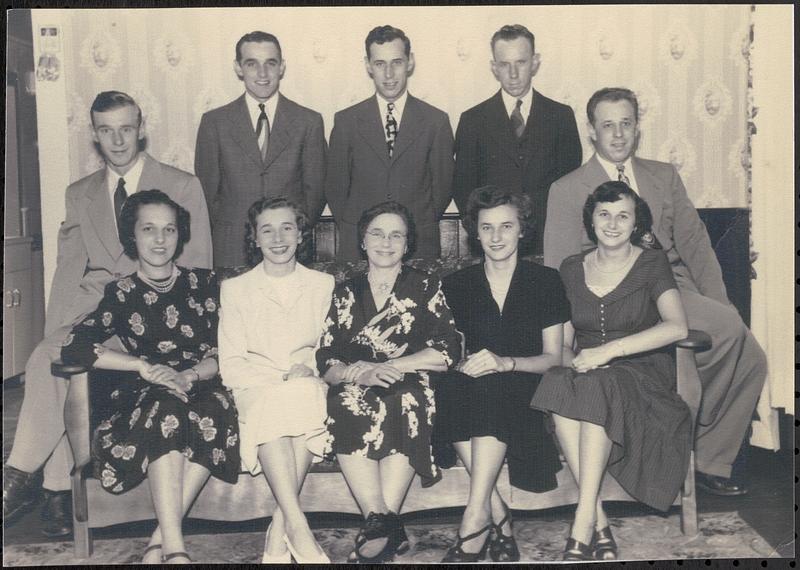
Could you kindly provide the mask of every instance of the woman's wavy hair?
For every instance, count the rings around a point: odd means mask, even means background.
[[[361,257],[366,259],[366,252],[364,248],[364,243],[367,229],[372,221],[381,214],[394,214],[399,216],[404,222],[406,226],[406,246],[407,250],[403,257],[403,261],[411,258],[416,248],[416,227],[413,216],[405,206],[395,201],[386,201],[373,206],[362,213],[357,224],[357,234]]]
[[[302,239],[296,250],[295,258],[302,263],[306,262],[310,255],[312,240],[312,233],[308,217],[303,208],[291,199],[281,196],[280,197],[262,198],[253,203],[248,210],[247,217],[245,240],[245,249],[247,264],[252,268],[259,264],[264,259],[256,238],[258,217],[263,211],[284,208],[290,208],[294,213],[296,223]]]
[[[608,181],[600,185],[588,196],[584,205],[582,214],[584,227],[589,238],[596,245],[598,241],[592,222],[593,213],[598,203],[616,202],[626,196],[633,200],[635,207],[635,216],[634,229],[629,240],[634,245],[657,249],[662,249],[652,233],[652,215],[648,204],[623,181]]]
[[[178,243],[172,259],[177,259],[183,251],[184,245],[189,242],[191,236],[189,212],[170,198],[167,194],[157,189],[152,189],[133,193],[125,201],[121,210],[118,222],[118,236],[124,252],[130,259],[137,260],[139,256],[135,238],[135,227],[140,206],[161,204],[172,208],[175,213],[178,236]]]
[[[462,221],[468,235],[468,241],[470,249],[474,255],[483,255],[483,249],[478,238],[478,219],[480,210],[489,209],[503,205],[510,205],[516,209],[518,218],[522,233],[519,244],[519,255],[526,255],[532,252],[534,243],[533,239],[535,226],[531,201],[527,195],[492,185],[488,185],[474,189],[470,194]]]

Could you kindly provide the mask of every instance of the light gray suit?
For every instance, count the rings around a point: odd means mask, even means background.
[[[102,169],[70,185],[66,191],[66,217],[59,230],[57,265],[52,284],[45,323],[45,336],[30,356],[25,369],[25,392],[12,451],[7,463],[26,472],[33,472],[45,464],[44,487],[54,491],[70,489],[71,454],[64,435],[63,410],[68,382],[51,375],[50,368],[52,362],[60,358],[61,344],[74,325],[96,308],[108,282],[136,271],[137,263],[124,255],[114,221],[114,210],[106,183],[106,169]],[[137,190],[160,189],[189,211],[191,218],[191,239],[185,246],[178,263],[184,266],[212,268],[211,239],[207,209],[199,180],[190,174],[154,160],[148,154],[143,154],[144,163]]]
[[[766,376],[766,356],[728,299],[719,264],[704,225],[688,197],[677,170],[670,164],[632,157],[632,166],[640,196],[647,202],[653,215],[653,231],[664,249],[671,264],[691,328],[703,330],[711,336],[714,348],[697,356],[703,389],[696,446],[698,471],[729,478],[732,465],[748,427]],[[610,178],[594,155],[588,162],[555,182],[550,189],[544,238],[544,264],[557,269],[565,258],[593,246],[582,225],[582,209],[588,195]]]

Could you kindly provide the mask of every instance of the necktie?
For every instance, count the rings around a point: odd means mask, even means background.
[[[512,129],[518,139],[521,138],[525,129],[525,122],[523,118],[521,113],[521,109],[522,101],[518,99],[516,103],[515,107],[510,117],[510,121]]]
[[[617,168],[618,174],[618,181],[624,182],[624,183],[630,187],[631,186],[630,181],[626,174],[625,175],[624,168],[625,170],[624,164],[618,164],[616,168]]]
[[[124,178],[120,177],[115,190],[113,199],[114,203],[114,207],[116,219],[119,220],[121,211],[124,203],[127,198],[127,193],[125,189],[125,182]]]
[[[261,153],[262,160],[266,159],[268,145],[269,143],[269,133],[270,129],[269,120],[265,110],[265,105],[261,102],[258,106],[261,111],[257,122],[256,135]]]
[[[395,104],[391,102],[387,106],[387,111],[385,127],[388,152],[391,158],[393,150],[398,131],[396,119],[393,115]]]

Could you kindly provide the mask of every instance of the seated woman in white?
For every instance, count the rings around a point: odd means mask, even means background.
[[[252,270],[222,283],[219,340],[220,368],[224,384],[232,389],[239,415],[242,463],[254,475],[263,470],[277,503],[266,537],[263,563],[290,563],[293,556],[297,563],[330,562],[315,540],[299,503],[299,494],[313,455],[322,455],[327,386],[317,375],[315,352],[329,308],[335,283],[332,276],[308,269],[296,261],[297,247],[310,243],[308,218],[299,206],[284,198],[265,198],[254,203],[248,211],[246,246]]]

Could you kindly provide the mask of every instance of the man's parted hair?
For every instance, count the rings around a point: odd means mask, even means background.
[[[370,60],[370,46],[374,43],[381,45],[385,43],[394,41],[396,39],[402,40],[406,57],[409,57],[411,49],[411,44],[410,40],[401,29],[387,25],[383,25],[372,29],[368,34],[365,41],[366,58]]]
[[[282,50],[277,37],[269,33],[261,31],[253,31],[243,36],[237,41],[235,49],[236,62],[241,62],[242,53],[241,52],[242,45],[247,42],[260,43],[267,42],[275,44],[278,51],[279,58],[282,60]]]
[[[494,53],[494,49],[496,42],[500,40],[511,41],[521,37],[526,38],[530,43],[532,52],[535,53],[535,36],[525,26],[518,24],[514,24],[512,25],[504,25],[496,32],[493,35],[490,42],[492,53]]]
[[[94,125],[94,112],[104,112],[128,106],[133,106],[137,109],[138,123],[141,127],[142,119],[142,113],[141,109],[134,99],[129,95],[120,91],[105,91],[98,94],[95,98],[90,109],[90,116],[93,127]]]
[[[631,90],[627,88],[617,87],[608,87],[596,91],[590,98],[587,104],[587,117],[591,125],[594,125],[595,113],[596,108],[599,103],[604,101],[611,102],[615,102],[623,100],[630,102],[633,107],[635,119],[637,123],[639,118],[638,111],[638,102],[635,93]]]

